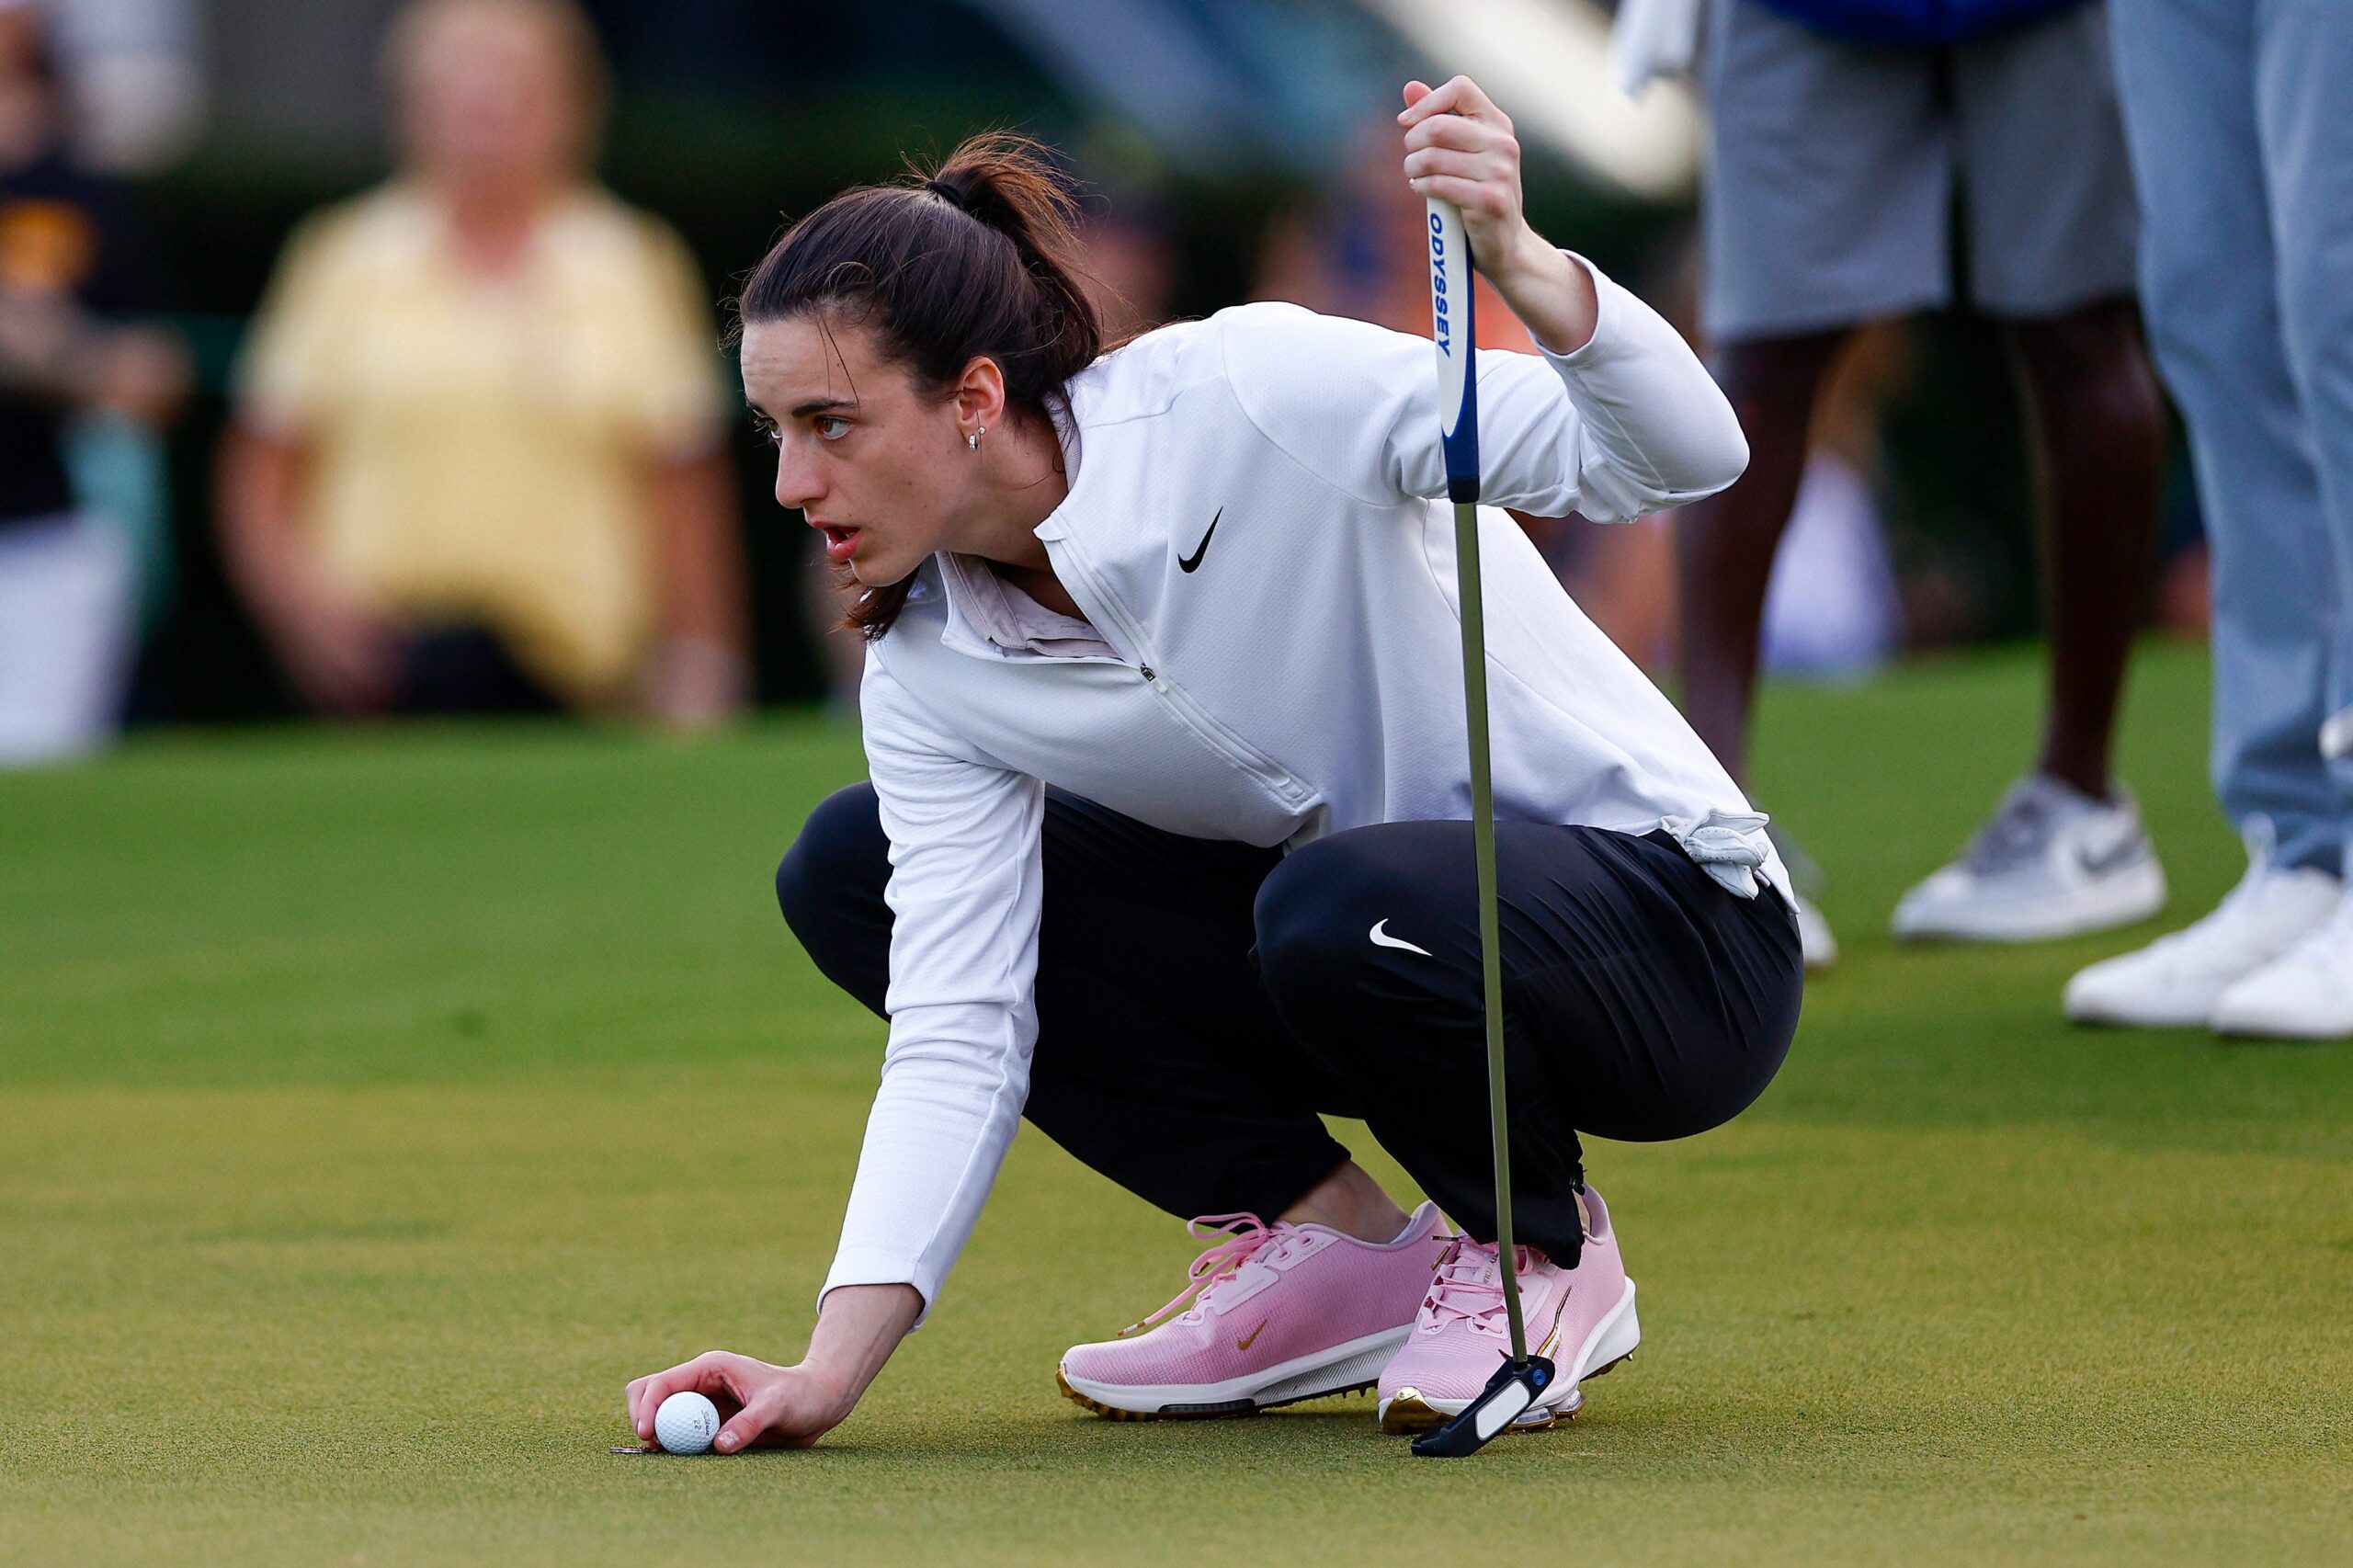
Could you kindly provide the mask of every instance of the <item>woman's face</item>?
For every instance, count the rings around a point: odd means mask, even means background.
[[[486,10],[451,13],[420,39],[403,75],[403,119],[411,160],[426,176],[452,184],[502,186],[555,181],[571,175],[582,153],[585,117],[558,43],[520,16]]]
[[[905,578],[937,551],[950,549],[981,497],[981,462],[963,437],[972,415],[957,396],[923,398],[904,370],[881,359],[867,329],[804,317],[747,324],[741,342],[741,364],[746,400],[777,449],[776,499],[824,533],[828,560],[849,566],[860,584],[881,587]]]

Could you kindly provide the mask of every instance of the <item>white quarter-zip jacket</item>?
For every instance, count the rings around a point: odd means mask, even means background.
[[[921,567],[898,621],[870,647],[860,702],[869,766],[891,848],[890,1040],[839,1248],[825,1285],[909,1282],[929,1306],[970,1233],[1019,1120],[1034,1040],[1043,789],[1049,783],[1175,834],[1290,848],[1362,824],[1472,816],[1452,509],[1446,502],[1432,342],[1281,304],[1252,304],[1154,332],[1102,358],[1071,382],[1065,442],[1070,494],[1035,532],[1107,652],[1067,653],[999,645],[979,631],[938,557]],[[1495,811],[1499,818],[1678,834],[1699,859],[1745,857],[1779,891],[1788,886],[1737,787],[1666,699],[1579,611],[1503,507],[1618,522],[1718,492],[1743,472],[1747,449],[1732,408],[1678,335],[1643,303],[1594,269],[1601,307],[1594,337],[1571,355],[1478,355],[1482,545]]]

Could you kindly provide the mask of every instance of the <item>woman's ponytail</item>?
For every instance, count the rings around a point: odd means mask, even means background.
[[[1078,200],[1075,187],[1056,170],[1042,144],[1007,132],[978,135],[963,142],[926,181],[927,187],[956,191],[956,206],[1013,242],[1026,269],[1051,305],[1055,330],[1040,343],[1045,369],[1058,388],[1105,350],[1099,316],[1083,283],[1082,246],[1077,235]]]

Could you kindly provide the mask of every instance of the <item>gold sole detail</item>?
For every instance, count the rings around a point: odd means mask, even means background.
[[[1406,1388],[1392,1397],[1380,1415],[1382,1431],[1392,1434],[1416,1433],[1433,1429],[1444,1424],[1448,1417],[1427,1403],[1416,1389]]]
[[[1440,1427],[1454,1417],[1431,1407],[1416,1390],[1404,1389],[1392,1398],[1381,1415],[1381,1425],[1383,1432],[1394,1435],[1416,1434]],[[1508,1432],[1530,1432],[1545,1430],[1574,1418],[1576,1411],[1551,1414],[1538,1421],[1516,1422],[1505,1430]]]
[[[1433,1408],[1415,1388],[1404,1388],[1392,1397],[1381,1414],[1381,1423],[1383,1432],[1399,1435],[1420,1433],[1439,1427],[1452,1417]],[[1582,1408],[1581,1402],[1577,1408],[1555,1413],[1546,1420],[1514,1424],[1507,1431],[1534,1432],[1574,1420]],[[1632,1358],[1631,1353],[1588,1371],[1580,1383],[1602,1376]]]

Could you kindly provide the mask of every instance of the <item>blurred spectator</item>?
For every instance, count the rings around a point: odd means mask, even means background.
[[[137,553],[119,525],[76,506],[66,451],[76,417],[105,417],[151,426],[169,417],[188,384],[186,355],[176,339],[150,326],[119,324],[109,317],[158,304],[153,259],[141,242],[123,190],[77,166],[66,154],[63,92],[38,8],[20,0],[0,0],[0,766],[66,756],[97,744],[113,730],[132,649],[137,594]]]
[[[1827,367],[1859,324],[1949,304],[1954,292],[1950,222],[1956,178],[1965,199],[1961,268],[1972,303],[2003,322],[2030,392],[2031,435],[2047,490],[2052,699],[2039,757],[1961,856],[1905,895],[1893,921],[1899,936],[2018,941],[2098,930],[2146,917],[2162,903],[2165,884],[2133,806],[2109,775],[2112,727],[2131,641],[2148,594],[2161,459],[2161,409],[2131,310],[2135,216],[2108,63],[2105,11],[2090,0],[1995,0],[1927,8],[1903,0],[1722,0],[1711,9],[1705,61],[1712,133],[1702,198],[1707,261],[1703,325],[1753,448],[1744,482],[1679,517],[1685,699],[1694,725],[1735,772],[1743,772],[1768,576],[1808,461],[1810,419]],[[1825,962],[1836,945],[1812,904],[1802,911],[1811,958]]]
[[[1773,674],[1821,679],[1853,678],[1878,669],[1899,646],[1904,631],[1901,599],[1886,547],[1881,499],[1885,486],[1882,432],[1887,404],[1909,384],[1911,344],[1904,324],[1882,322],[1857,332],[1829,374],[1816,408],[1806,463],[1774,562],[1763,616],[1761,658]]]
[[[127,176],[164,167],[189,150],[204,126],[206,87],[199,46],[201,22],[195,0],[52,0],[57,49],[70,86],[75,149],[92,166]]]
[[[670,231],[593,185],[587,173],[604,95],[603,65],[586,19],[568,0],[417,0],[392,25],[384,62],[397,113],[402,170],[389,185],[304,222],[287,246],[238,374],[236,421],[222,456],[220,519],[232,574],[303,696],[330,712],[637,711],[688,726],[723,718],[745,698],[744,584],[712,324],[693,261]]]
[[[2201,1027],[2230,1034],[2314,1039],[2353,1037],[2353,904],[2344,893],[2353,802],[2353,8],[2337,0],[2251,5],[2245,0],[2114,0],[2116,55],[2136,176],[2147,220],[2142,270],[2158,359],[2188,424],[2212,562],[2213,781],[2223,808],[2248,842],[2250,869],[2218,908],[2183,931],[2076,975],[2065,993],[2068,1014],[2086,1021]]]

